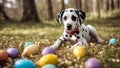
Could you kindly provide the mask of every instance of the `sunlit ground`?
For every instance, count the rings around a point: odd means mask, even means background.
[[[74,59],[71,52],[69,50],[70,46],[69,42],[68,42],[63,45],[56,51],[58,56],[59,56],[59,62],[58,67],[61,68],[61,67],[65,68],[69,67],[78,68],[84,68],[85,66],[85,62],[88,58],[92,57],[96,57],[97,58],[101,61],[102,65],[103,68],[119,68],[120,66],[120,19],[110,20],[110,19],[108,20],[91,20],[93,21],[88,20],[83,23],[86,24],[90,24],[94,26],[97,30],[100,36],[105,40],[104,44],[100,44],[92,43],[92,44],[88,46],[87,51],[87,55],[81,59],[80,60]],[[53,44],[55,40],[59,38],[62,34],[63,30],[63,23],[61,26],[55,21],[50,21],[52,22],[47,21],[42,24],[36,23],[24,23],[14,22],[10,22],[2,21],[4,22],[0,22],[0,49],[5,49],[11,47],[17,47],[22,53],[23,48],[19,47],[21,46],[23,47],[25,42],[27,41],[31,41],[37,43],[39,43],[41,47],[39,51],[39,54],[35,54],[36,58],[30,58],[30,57],[28,58],[32,60],[35,62],[40,59],[41,55],[41,50],[45,47]],[[7,68],[13,67],[14,61],[19,58],[13,59],[11,61],[10,57],[7,61],[1,62],[0,63],[0,68],[1,66],[5,67],[9,67]],[[114,37],[118,39],[118,41],[117,45],[111,45],[113,46],[108,45],[108,40],[112,37]],[[39,68],[39,66],[36,67]]]

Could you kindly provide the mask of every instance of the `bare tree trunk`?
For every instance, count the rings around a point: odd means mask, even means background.
[[[115,8],[114,3],[114,2],[115,1],[111,0],[111,7],[110,5],[111,9],[112,10]]]
[[[85,11],[88,12],[89,10],[88,6],[88,2],[89,1],[85,0]]]
[[[109,0],[106,0],[106,9],[107,11],[110,10],[109,5]]]
[[[9,20],[10,20],[10,19],[4,10],[4,4],[5,0],[1,3],[0,4],[0,11],[1,15],[5,18],[3,19]]]
[[[103,9],[106,14],[107,15],[108,15],[109,5],[109,0],[103,0]],[[105,16],[105,15],[104,14],[104,16]]]
[[[97,0],[97,4],[98,10],[98,18],[100,18],[100,0]]]
[[[78,8],[78,0],[75,0],[75,6],[77,10]]]
[[[82,0],[75,0],[75,4],[77,9],[82,10]]]
[[[82,10],[82,0],[78,0],[79,6],[79,10]]]
[[[117,8],[120,9],[120,0],[117,0]]]
[[[93,13],[96,18],[97,13],[96,8],[96,0],[93,0]]]
[[[53,13],[52,4],[51,0],[47,0],[48,8],[47,6],[48,12],[48,20],[53,20]]]
[[[64,0],[61,0],[61,10],[64,10],[65,8]]]
[[[23,16],[21,20],[22,22],[33,21],[37,22],[41,22],[38,16],[37,9],[36,11],[35,1],[33,0],[23,0]]]

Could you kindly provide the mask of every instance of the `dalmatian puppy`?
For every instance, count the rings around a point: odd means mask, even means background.
[[[74,44],[73,44],[71,49],[78,45],[87,45],[87,41],[91,41],[89,40],[93,39],[97,41],[97,43],[102,43],[103,41],[98,35],[97,31],[96,30],[92,25],[87,25],[86,27],[83,23],[82,25],[83,20],[87,17],[86,16],[85,12],[77,10],[78,9],[71,8],[67,8],[69,9],[63,10],[57,14],[57,15],[56,19],[59,24],[61,24],[63,21],[64,25],[64,30],[63,34],[54,44],[49,47],[51,47],[55,49],[57,49],[63,42],[67,41],[71,40],[69,41],[74,41]]]

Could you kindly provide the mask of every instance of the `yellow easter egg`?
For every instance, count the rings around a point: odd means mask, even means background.
[[[86,52],[86,51],[85,47],[79,45],[77,46],[73,49],[73,55],[78,58],[81,58],[85,56]]]
[[[48,54],[44,55],[44,56],[40,58],[39,62],[38,62],[41,67],[47,64],[53,64],[57,65],[58,61],[58,59],[56,55],[52,54]]]

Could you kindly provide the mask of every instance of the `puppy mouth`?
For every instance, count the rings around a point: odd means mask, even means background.
[[[79,31],[78,28],[74,28],[76,29],[68,29],[67,28],[66,33],[73,35]]]
[[[73,29],[71,28],[67,28],[67,30],[71,31]]]

